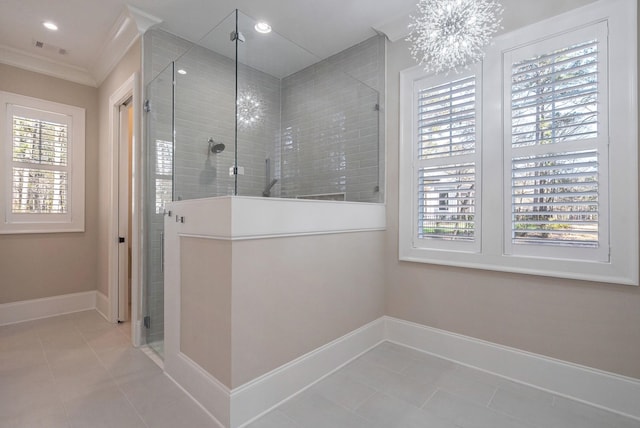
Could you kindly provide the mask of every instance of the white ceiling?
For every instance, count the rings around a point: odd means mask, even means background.
[[[325,58],[370,37],[376,33],[374,28],[384,32],[393,40],[404,36],[409,14],[413,12],[417,0],[0,0],[0,61],[25,68],[50,74],[88,84],[99,85],[128,45],[123,39],[129,40],[155,22],[163,29],[194,42],[199,40],[237,8],[254,19],[268,21],[276,32],[320,58]],[[501,0],[505,8],[504,25],[507,30],[581,5],[594,0]],[[56,22],[60,28],[57,32],[48,31],[41,25],[46,19]],[[35,48],[35,40],[44,42],[46,49]],[[151,18],[144,25],[140,25],[140,16]],[[58,47],[67,50],[66,54],[60,55]]]
[[[404,17],[415,7],[416,0],[191,0],[0,0],[0,55],[9,56],[20,54],[36,55],[60,65],[72,66],[78,71],[92,72],[104,53],[105,40],[114,35],[128,4],[159,19],[159,27],[191,41],[198,41],[236,8],[253,18],[268,21],[276,32],[319,57],[324,58],[375,35],[373,28]],[[60,27],[56,32],[48,31],[41,25],[44,20],[52,20]],[[44,42],[46,49],[37,48],[33,45],[35,40]],[[60,55],[58,47],[67,50],[66,54]],[[103,76],[93,76],[98,84]]]

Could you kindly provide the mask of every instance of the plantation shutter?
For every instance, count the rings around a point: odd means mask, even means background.
[[[479,108],[478,79],[473,70],[462,75],[428,78],[418,84],[415,95],[416,120],[415,124],[416,148],[415,168],[417,183],[417,219],[414,246],[426,245],[420,243],[429,240],[429,246],[438,245],[437,240],[444,246],[474,244],[478,237],[476,205],[478,200],[477,187],[478,170],[477,166],[479,125]]]
[[[17,215],[53,214],[65,215],[69,213],[69,193],[71,176],[70,153],[70,133],[71,117],[13,105],[9,107],[9,121],[11,128],[11,150],[10,163],[11,175],[10,214]]]
[[[155,153],[155,210],[157,214],[162,214],[165,204],[172,201],[173,183],[173,143],[170,141],[160,140],[156,140],[155,143],[156,148]]]
[[[548,251],[549,255],[560,256],[562,251],[574,251],[580,249],[606,250],[603,246],[608,235],[606,228],[608,155],[606,146],[607,126],[606,102],[601,95],[606,84],[606,36],[592,28],[578,33],[578,40],[564,40],[560,37],[539,46],[539,53],[529,56],[515,53],[509,66],[509,99],[504,101],[510,108],[509,116],[510,124],[507,137],[509,198],[508,217],[510,221],[507,246],[514,253],[531,253]],[[530,249],[536,246],[547,250]]]

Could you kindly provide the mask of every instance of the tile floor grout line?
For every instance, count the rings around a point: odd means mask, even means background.
[[[435,389],[426,400],[420,407],[420,409],[427,410],[423,408],[436,394],[439,391],[441,391],[441,388],[438,386],[436,386]]]
[[[97,359],[101,367],[103,367],[114,384],[119,393],[123,396],[125,400],[134,411],[137,417],[142,421],[143,425],[147,428],[151,428],[146,422],[135,406],[131,402],[129,398],[126,394],[121,388],[119,384],[116,379],[100,357],[96,350],[93,348],[84,335],[78,328],[74,321],[74,326],[80,333],[83,339],[89,347]],[[109,322],[105,320],[104,322]]]
[[[53,368],[44,348],[44,344],[41,337],[40,333],[36,331],[36,336],[40,345],[48,369],[49,375],[54,384],[54,387],[57,393],[59,393],[58,385],[58,381],[54,375]],[[68,427],[72,428],[71,420],[67,406],[66,401],[58,397],[57,397],[64,413],[66,422]]]
[[[499,386],[496,386],[493,393],[486,406],[486,407],[491,409],[491,404],[496,396],[499,389]]]
[[[67,400],[60,398],[60,400],[66,419],[68,427],[73,427],[69,411],[68,406]],[[54,373],[52,364],[47,357],[45,351],[45,358],[50,371],[55,383],[55,387],[58,392],[59,381],[56,377]],[[86,342],[84,337],[80,331],[77,328],[75,320],[75,317],[72,316],[72,320],[71,324],[78,334],[79,333],[82,340]],[[40,341],[43,341],[38,331],[38,337]]]

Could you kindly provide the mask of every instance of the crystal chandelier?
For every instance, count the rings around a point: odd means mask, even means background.
[[[257,124],[262,120],[263,112],[262,102],[256,94],[251,90],[245,90],[238,95],[237,104],[237,122],[240,127],[247,128]]]
[[[501,26],[503,8],[496,0],[419,0],[417,7],[417,15],[411,17],[409,28],[411,32],[407,40],[412,43],[411,50],[412,57],[422,65],[426,71],[438,73],[465,67],[482,59],[484,55],[483,49],[490,41],[492,36]]]

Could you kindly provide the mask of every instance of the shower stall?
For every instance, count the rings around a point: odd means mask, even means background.
[[[164,318],[163,262],[164,220],[169,214],[166,204],[172,201],[228,196],[307,199],[342,202],[382,203],[384,199],[384,150],[381,137],[383,133],[380,106],[384,105],[384,39],[376,36],[326,58],[319,58],[276,32],[262,33],[255,20],[236,10],[195,43],[154,28],[145,34],[143,44],[145,95],[145,218],[144,321],[146,342],[162,356],[163,350]]]

